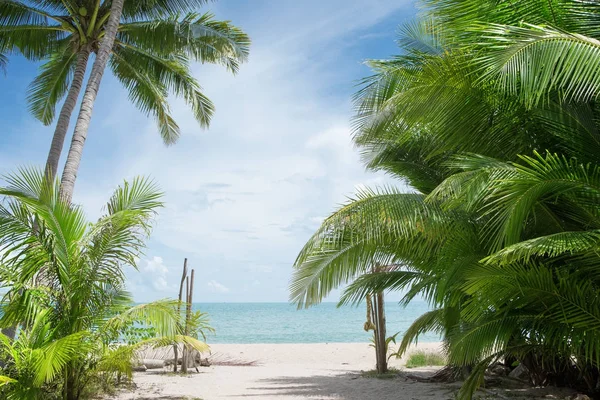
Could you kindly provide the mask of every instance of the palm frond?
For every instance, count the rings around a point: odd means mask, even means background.
[[[231,72],[237,72],[240,63],[246,61],[249,51],[250,39],[245,33],[227,21],[217,21],[211,13],[200,14],[190,13],[180,20],[176,17],[165,19],[127,23],[121,25],[117,36],[118,40],[126,44],[145,51],[167,55],[171,53],[183,52],[188,55],[194,60],[206,63],[213,63],[225,65]],[[159,42],[161,47],[156,49]]]
[[[132,346],[134,349],[145,348],[145,347],[160,348],[169,346],[169,347],[175,344],[184,344],[189,348],[197,351],[203,353],[210,351],[210,346],[207,344],[197,339],[190,336],[182,335],[174,335],[172,336],[166,336],[154,338],[149,339],[141,341]]]
[[[204,5],[210,2],[210,0],[141,0],[134,2],[124,2],[122,15],[125,21],[137,21],[158,19],[170,15],[180,15],[196,11]],[[109,8],[106,4],[102,6]]]
[[[6,26],[7,25],[48,25],[51,16],[50,13],[41,8],[31,6],[19,1],[3,0],[0,4],[0,25]]]
[[[0,387],[1,387],[8,384],[15,383],[18,381],[14,379],[7,376],[0,376]]]
[[[67,363],[85,353],[85,337],[89,334],[86,332],[79,332],[56,340],[41,348],[36,350],[34,354],[35,361],[35,365],[37,372],[34,381],[35,384],[40,386],[44,383],[51,382],[54,378],[63,368]]]
[[[166,144],[171,144],[176,142],[180,135],[180,131],[179,127],[173,118],[167,100],[168,91],[164,85],[154,77],[149,75],[147,71],[138,69],[130,63],[130,59],[123,57],[121,53],[114,51],[110,60],[110,65],[114,74],[127,89],[130,100],[144,113],[154,115],[158,124],[161,136]]]
[[[299,308],[311,306],[318,303],[334,289],[369,271],[375,265],[380,263],[386,265],[394,260],[394,255],[385,253],[382,247],[375,248],[363,242],[354,242],[350,240],[336,239],[335,246],[324,245],[301,254],[301,260],[296,262],[290,285],[290,301],[297,304]]]
[[[160,300],[151,303],[134,306],[107,321],[102,329],[107,330],[119,331],[124,327],[134,321],[139,321],[154,327],[161,336],[175,336],[182,333],[181,317],[177,311],[178,300]]]
[[[5,74],[7,70],[8,61],[8,57],[4,54],[0,53],[0,70],[2,70]]]
[[[123,212],[134,212],[144,218],[155,215],[158,209],[164,206],[160,199],[165,195],[158,187],[155,182],[150,179],[143,177],[135,177],[130,184],[126,181],[116,189],[107,204],[107,210],[109,214],[114,215]]]
[[[430,332],[444,333],[445,326],[444,321],[444,316],[445,310],[441,309],[438,309],[429,311],[417,318],[403,334],[402,341],[396,353],[397,357],[401,357],[408,349],[411,345],[418,342],[419,336],[425,333]]]
[[[64,52],[60,53],[55,53],[51,56],[49,61],[45,63],[41,66],[41,72],[30,85],[28,89],[28,96],[29,108],[33,115],[45,125],[49,125],[54,119],[56,104],[61,100],[68,89],[73,75],[77,55],[66,48]]]
[[[385,272],[375,272],[362,274],[357,278],[345,289],[338,305],[340,306],[350,304],[357,305],[366,299],[367,295],[385,291],[401,291],[408,286],[416,285],[417,281],[422,280],[428,276],[423,272],[419,271],[412,271],[392,270]],[[400,268],[399,266],[386,267],[386,270]]]
[[[486,71],[485,76],[496,79],[500,88],[509,93],[518,95],[529,108],[543,102],[548,102],[552,93],[559,93],[562,97],[576,101],[585,101],[596,98],[600,89],[600,74],[596,73],[600,65],[600,42],[593,38],[552,28],[527,24],[523,27],[492,25],[481,28],[484,37],[482,45],[490,50],[481,59],[481,68]]]
[[[555,258],[565,254],[570,255],[596,250],[600,244],[600,231],[592,231],[568,232],[561,232],[546,236],[538,237],[523,241],[507,247],[485,258],[482,262],[493,263],[500,263],[504,264],[516,262],[529,262],[532,258],[539,257],[546,257]]]
[[[399,47],[411,53],[437,55],[443,53],[445,46],[445,34],[442,32],[443,26],[436,21],[434,17],[428,17],[404,24],[400,28],[398,42]]]
[[[58,26],[21,25],[9,26],[0,26],[0,45],[9,48],[18,49],[21,54],[27,58],[33,60],[37,60],[42,59],[51,55],[53,51],[58,50],[60,46],[69,36],[69,32]]]
[[[135,47],[125,45],[119,51],[119,55],[127,60],[130,65],[144,70],[152,77],[171,92],[177,96],[183,98],[190,107],[196,119],[202,127],[208,127],[211,118],[214,111],[214,106],[210,100],[202,93],[202,89],[191,74],[186,59],[180,54],[173,54],[166,58],[161,58]]]
[[[582,223],[598,222],[597,210],[594,205],[600,195],[600,167],[589,165],[581,165],[575,159],[569,160],[557,155],[549,154],[544,157],[536,153],[534,157],[521,157],[525,165],[516,165],[515,173],[512,177],[497,181],[494,185],[494,192],[487,211],[491,218],[488,224],[488,235],[496,237],[496,249],[519,242],[524,228],[535,207],[544,202],[554,202],[557,197],[562,196],[572,199],[576,199],[578,207],[574,208],[569,203],[567,215],[571,218]]]

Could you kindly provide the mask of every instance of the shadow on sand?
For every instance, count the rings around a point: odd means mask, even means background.
[[[164,400],[202,400],[202,399],[198,397],[183,396],[162,396],[162,395],[159,397],[135,397],[135,400],[155,400],[159,399]]]
[[[421,383],[401,376],[391,379],[364,378],[360,374],[352,373],[332,376],[282,377],[259,380],[259,385],[250,388],[249,392],[245,394],[232,396],[232,397],[259,398],[277,397],[279,399],[291,398],[331,399],[348,400],[389,399],[416,400],[429,398],[442,399],[453,399],[453,388],[447,386],[447,394],[440,395],[440,386],[426,383]],[[410,390],[406,390],[406,385],[410,385]]]

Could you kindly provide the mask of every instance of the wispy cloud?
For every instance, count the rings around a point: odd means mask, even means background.
[[[146,291],[144,298],[152,298],[173,297],[177,289],[175,284],[168,281],[173,272],[165,265],[162,257],[155,256],[150,259],[145,259],[138,261],[139,273],[132,274],[128,282],[131,289],[136,292],[142,292]],[[152,294],[151,297],[147,295]],[[151,291],[151,293],[146,292]]]
[[[214,280],[212,280],[207,283],[207,286],[211,292],[216,293],[229,293],[230,289],[222,284]]]

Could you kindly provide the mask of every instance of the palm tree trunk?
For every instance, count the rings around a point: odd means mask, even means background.
[[[86,46],[78,52],[76,66],[71,84],[65,101],[61,109],[52,140],[45,168],[45,177],[50,184],[52,184],[57,174],[59,162],[70,121],[71,116],[75,108],[83,82],[90,52],[90,48]],[[17,327],[6,328],[6,334],[10,339],[14,339]],[[38,230],[38,219],[34,220],[34,231]],[[39,275],[43,277],[45,275],[42,270]]]
[[[377,371],[379,374],[383,374],[387,372],[387,357],[386,334],[386,325],[385,314],[384,297],[383,292],[379,292],[376,296],[375,304],[376,310],[376,329],[375,333],[376,337],[375,339],[376,343],[377,359]]]
[[[68,129],[71,116],[75,108],[80,92],[82,86],[90,52],[89,47],[84,47],[79,52],[77,56],[77,61],[73,79],[65,101],[61,109],[59,117],[54,133],[46,164],[45,171],[46,177],[50,183],[55,179],[61,154]]]
[[[64,170],[62,175],[60,196],[63,201],[70,203],[72,199],[77,172],[80,164],[84,145],[87,135],[91,119],[93,108],[101,82],[103,74],[113,47],[123,8],[124,0],[113,0],[110,11],[110,15],[106,27],[104,39],[101,41],[84,94]]]

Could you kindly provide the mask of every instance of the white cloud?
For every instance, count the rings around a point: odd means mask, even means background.
[[[173,283],[169,283],[170,273],[170,269],[164,264],[163,257],[155,256],[150,259],[146,259],[138,261],[138,271],[128,274],[128,279],[127,284],[131,290],[145,301],[158,298],[171,297],[175,297],[178,290],[177,286]]]
[[[150,260],[146,260],[146,265],[142,268],[144,272],[156,273],[161,275],[166,273],[168,272],[168,268],[163,264],[163,260],[161,257],[155,256]]]
[[[214,280],[212,280],[207,283],[207,285],[211,292],[216,293],[226,293],[230,292],[230,289],[222,284]]]

